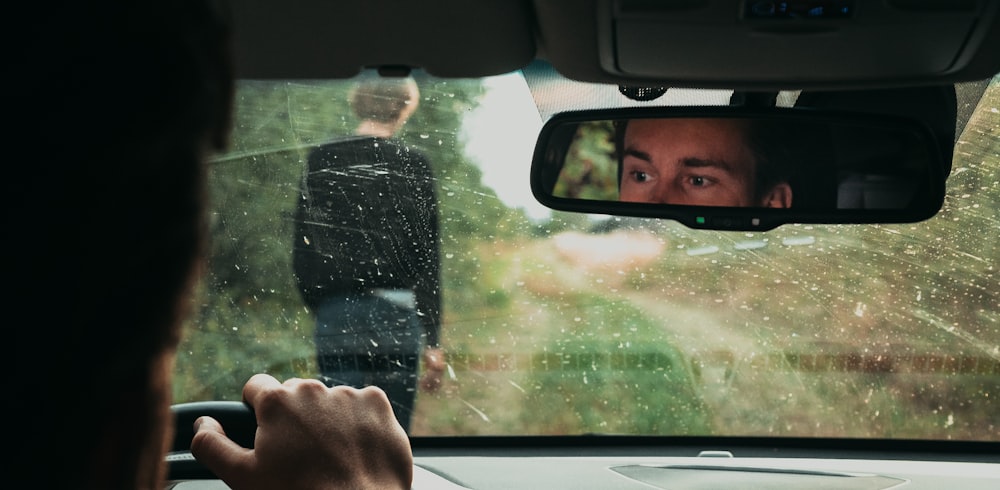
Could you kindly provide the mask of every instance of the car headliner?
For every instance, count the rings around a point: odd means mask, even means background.
[[[696,0],[651,1],[639,0],[445,0],[410,2],[375,0],[359,2],[241,0],[229,6],[233,19],[238,77],[252,79],[350,78],[366,67],[397,74],[400,68],[419,68],[437,77],[479,77],[515,71],[536,59],[546,60],[568,79],[604,83],[757,89],[798,88],[864,88],[920,84],[939,84],[988,78],[1000,70],[1000,2],[937,0],[895,0],[891,2],[863,2],[849,19],[753,19],[740,13],[743,2]],[[686,24],[697,24],[694,31],[677,29]]]

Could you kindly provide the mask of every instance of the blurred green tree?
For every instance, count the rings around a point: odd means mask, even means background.
[[[576,133],[568,151],[565,163],[562,169],[553,192],[556,196],[570,198],[605,200],[618,200],[617,160],[614,143],[614,131],[611,121],[595,121],[581,124]]]

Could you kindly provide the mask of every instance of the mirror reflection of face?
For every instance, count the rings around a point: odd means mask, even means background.
[[[744,207],[769,206],[769,202],[756,202],[754,193],[755,158],[745,141],[743,126],[738,121],[718,119],[637,119],[629,122],[624,135],[620,197],[621,201],[687,205]]]

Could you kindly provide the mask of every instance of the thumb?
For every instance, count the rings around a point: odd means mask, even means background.
[[[219,478],[234,488],[241,486],[238,482],[248,476],[252,458],[252,450],[241,447],[226,435],[220,423],[212,417],[201,416],[194,423],[195,432],[191,442],[190,449],[193,456]]]

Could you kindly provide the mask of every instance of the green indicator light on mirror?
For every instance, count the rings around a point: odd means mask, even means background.
[[[696,222],[699,224],[705,224],[706,222],[706,218],[704,217],[699,216],[697,217],[696,218]]]

